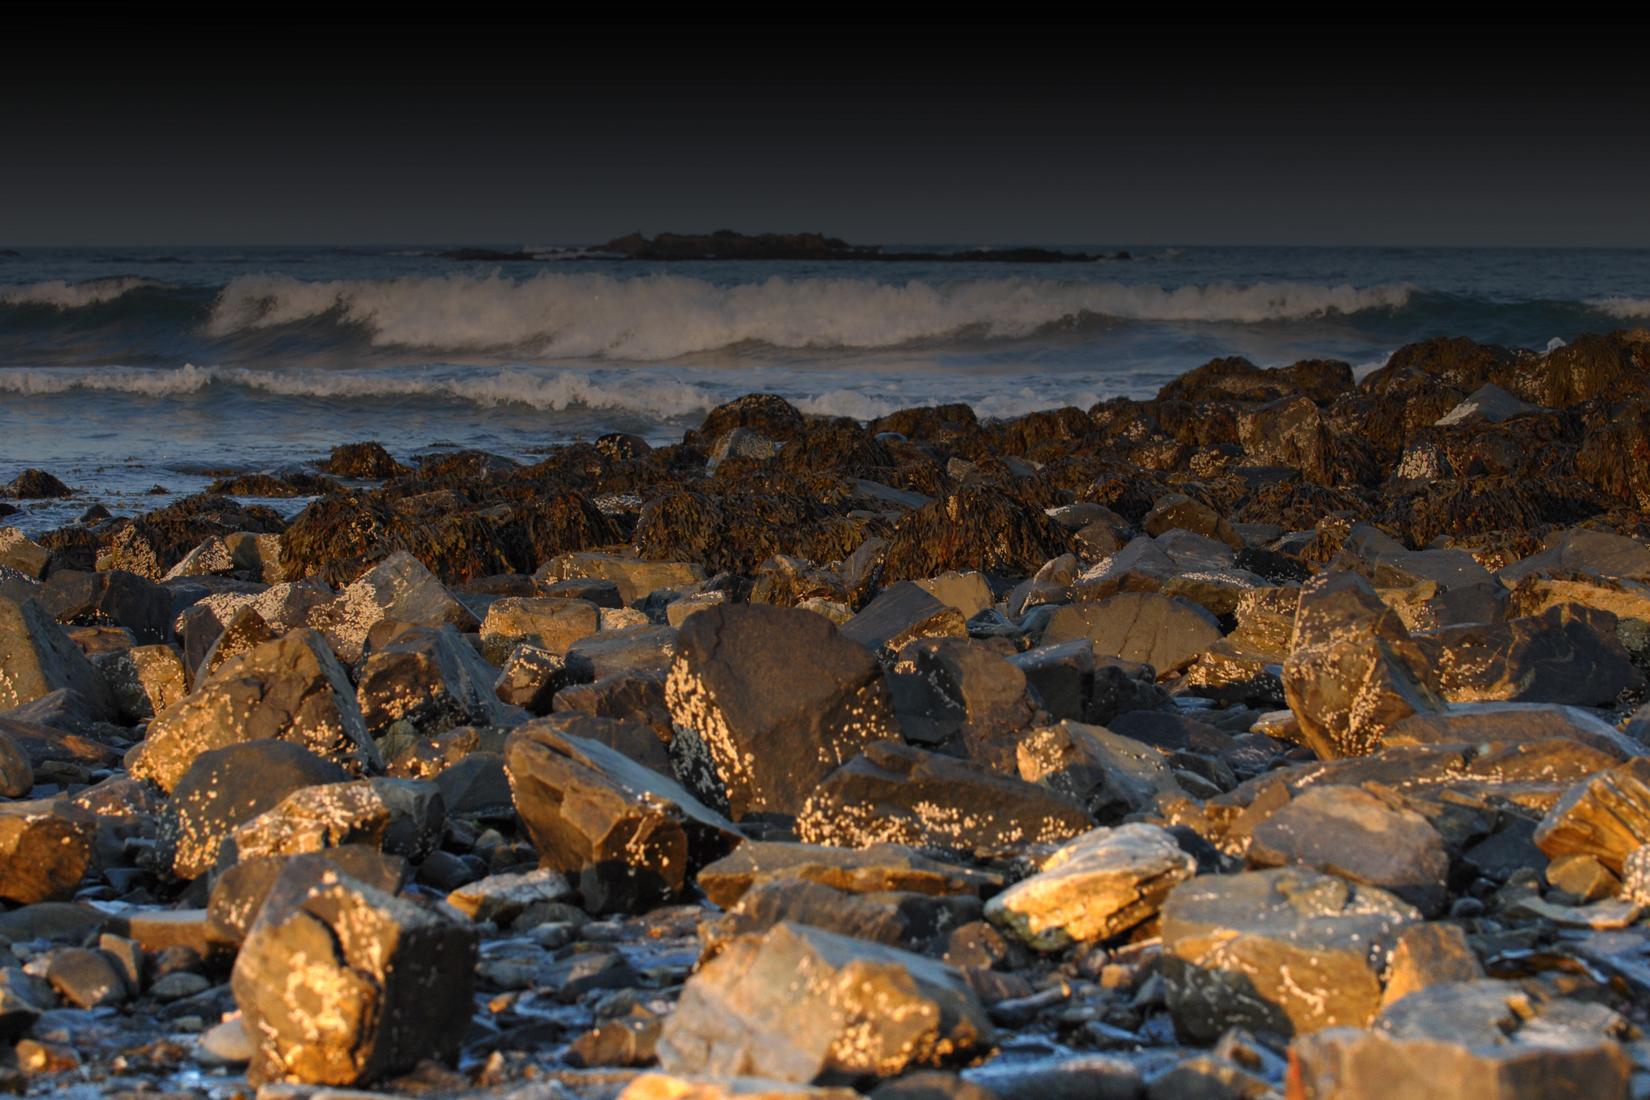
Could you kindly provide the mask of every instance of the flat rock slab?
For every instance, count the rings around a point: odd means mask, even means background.
[[[935,960],[797,924],[781,923],[763,935],[737,938],[689,980],[659,1039],[659,1065],[669,1073],[764,1077],[802,1083],[840,1083],[897,1075],[909,1069],[968,1060],[993,1043],[993,1030],[982,1007],[959,973]]]
[[[1423,816],[1355,787],[1311,787],[1271,814],[1253,830],[1246,858],[1253,867],[1304,866],[1388,891],[1428,914],[1437,914],[1448,901],[1449,853],[1443,838]]]
[[[1388,951],[1401,930],[1420,919],[1420,913],[1389,893],[1300,867],[1219,876],[1205,875],[1181,884],[1171,892],[1162,910],[1163,969],[1171,1012],[1179,1034],[1196,1041],[1212,1041],[1232,1025],[1287,1035],[1304,1034],[1335,1026],[1365,1027],[1379,1009]]]
[[[1568,790],[1543,819],[1535,833],[1535,844],[1551,858],[1575,854],[1593,856],[1612,870],[1620,872],[1628,856],[1650,841],[1650,757],[1638,757],[1585,779]]]
[[[1161,676],[1185,666],[1223,636],[1218,620],[1204,608],[1189,601],[1150,592],[1126,592],[1101,601],[1070,604],[1055,611],[1041,638],[1042,644],[1056,644],[1078,638],[1089,638],[1097,656],[1109,656],[1150,665]]]
[[[1167,830],[1149,824],[1128,824],[1116,828],[1094,830],[1065,845],[1044,862],[1039,873],[1019,882],[987,902],[986,918],[1035,949],[1049,951],[1060,950],[1075,942],[1101,941],[1122,933],[1155,916],[1169,890],[1197,873],[1196,859],[1182,850]]]
[[[862,849],[782,842],[746,841],[725,857],[699,870],[697,884],[716,905],[729,909],[753,883],[779,875],[803,878],[848,892],[869,893],[897,891],[935,895],[961,894],[984,895],[1002,888],[1003,878],[995,873],[931,859],[908,847],[895,844],[877,844]]]

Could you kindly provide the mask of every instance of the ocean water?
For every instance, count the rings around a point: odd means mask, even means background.
[[[1234,248],[1069,244],[1070,249],[1132,256],[1083,264],[710,262],[651,263],[579,257],[545,248],[536,262],[450,260],[432,248],[26,250],[0,254],[0,482],[31,465],[47,468],[81,491],[73,502],[29,507],[12,521],[34,530],[70,520],[95,499],[117,512],[143,511],[204,486],[216,470],[270,470],[322,458],[335,443],[376,438],[402,458],[445,446],[478,447],[522,458],[548,445],[619,430],[671,442],[716,404],[748,391],[778,392],[806,411],[867,419],[903,406],[964,400],[986,417],[1153,393],[1169,379],[1218,355],[1241,355],[1268,367],[1310,357],[1340,358],[1366,374],[1404,343],[1445,334],[1539,349],[1586,332],[1650,324],[1650,251]]]

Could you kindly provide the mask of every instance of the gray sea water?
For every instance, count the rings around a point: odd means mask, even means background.
[[[1262,366],[1330,356],[1367,373],[1405,342],[1446,334],[1540,349],[1582,333],[1650,324],[1650,251],[1232,248],[1111,244],[1064,247],[1132,257],[1077,264],[815,262],[640,262],[582,257],[536,245],[537,261],[481,262],[444,258],[439,248],[25,250],[0,254],[0,481],[28,466],[45,467],[84,492],[75,502],[27,510],[23,527],[49,527],[97,498],[118,511],[146,510],[167,499],[140,495],[158,482],[172,496],[200,489],[215,469],[270,469],[320,458],[338,442],[376,438],[402,457],[440,446],[479,447],[518,457],[555,443],[621,429],[669,442],[720,401],[751,391],[779,392],[806,411],[868,418],[903,406],[965,400],[987,417],[1154,392],[1167,380],[1217,355],[1244,355]]]

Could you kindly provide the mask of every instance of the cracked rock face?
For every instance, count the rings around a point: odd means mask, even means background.
[[[1138,823],[1089,832],[1066,845],[1044,862],[1040,871],[991,899],[986,908],[985,917],[1031,946],[1041,950],[1059,950],[1075,942],[1105,940],[1154,917],[1170,890],[1196,873],[1196,859],[1180,848],[1171,834],[1158,826]]]
[[[667,1073],[764,1077],[798,1083],[845,1083],[897,1075],[908,1069],[965,1061],[994,1042],[991,1025],[972,991],[952,967],[907,952],[791,923],[780,923],[767,933],[736,938],[687,983],[677,1008],[663,1028],[657,1053]]]
[[[188,697],[159,714],[150,725],[140,753],[132,763],[132,773],[171,791],[201,752],[265,738],[294,742],[356,774],[382,770],[382,761],[361,720],[354,692],[344,671],[318,632],[305,629],[291,632],[227,662]]]
[[[409,1070],[426,1057],[452,1063],[470,1015],[478,941],[473,928],[345,876],[330,866],[296,862],[277,882],[236,959],[231,986],[256,1050],[247,1075],[256,1083],[284,1080],[327,1085],[358,1085]]]
[[[687,619],[677,639],[677,655],[666,684],[666,700],[676,732],[671,748],[678,774],[699,798],[712,805],[725,805],[735,821],[751,813],[792,814],[827,775],[872,743],[897,739],[897,727],[883,676],[873,653],[841,635],[827,619],[806,611],[762,605],[728,606],[703,611]]]

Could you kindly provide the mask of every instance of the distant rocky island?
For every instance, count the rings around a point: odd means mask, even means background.
[[[1077,263],[1131,259],[1127,251],[1105,254],[1030,247],[944,251],[889,250],[881,246],[856,245],[818,233],[779,233],[745,234],[729,230],[721,230],[708,234],[661,233],[649,239],[638,231],[595,246],[557,251],[509,250],[461,247],[441,254],[449,259],[500,262],[603,258],[655,261],[710,261],[714,260],[910,262]]]

